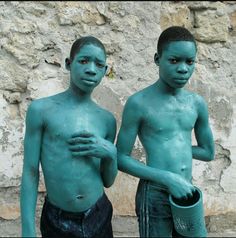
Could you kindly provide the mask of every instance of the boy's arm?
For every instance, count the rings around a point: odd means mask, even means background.
[[[116,133],[116,121],[114,117],[112,115],[111,121],[110,119],[107,125],[108,131],[108,133],[106,139],[107,140],[106,147],[110,146],[110,154],[109,158],[102,158],[100,166],[101,176],[103,180],[104,186],[107,188],[111,186],[114,182],[118,172],[117,163],[117,151],[115,145],[113,144],[115,139]]]
[[[40,153],[42,133],[42,124],[41,113],[39,112],[37,104],[34,101],[29,107],[27,112],[26,119],[26,129],[24,141],[24,160],[22,177],[21,186],[21,193],[20,198],[21,212],[22,234],[23,237],[36,237],[35,222],[35,213],[37,198],[37,193],[39,178],[39,169]]]
[[[198,160],[205,161],[210,161],[214,159],[214,144],[212,132],[209,123],[207,106],[204,100],[199,96],[198,100],[197,101],[198,117],[194,127],[194,130],[197,143],[197,146],[192,146],[192,152],[193,158]]]
[[[178,198],[185,197],[189,194],[191,194],[194,189],[194,187],[180,176],[171,172],[162,170],[148,166],[141,162],[136,159],[132,158],[130,155],[132,151],[136,138],[138,134],[138,130],[142,123],[142,117],[141,112],[142,108],[141,103],[131,98],[129,98],[125,106],[123,114],[121,127],[118,136],[117,142],[118,162],[118,169],[134,176],[145,180],[152,181],[163,186],[167,187],[170,193],[174,196]]]

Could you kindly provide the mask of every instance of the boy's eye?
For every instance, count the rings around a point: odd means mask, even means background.
[[[102,63],[97,63],[99,62],[96,63],[97,67],[102,68],[106,66]]]
[[[177,59],[169,59],[169,62],[172,64],[176,64],[178,62]]]
[[[87,64],[88,62],[88,60],[84,59],[77,61],[81,64]]]
[[[194,60],[187,60],[187,64],[190,65],[192,65],[194,62]]]

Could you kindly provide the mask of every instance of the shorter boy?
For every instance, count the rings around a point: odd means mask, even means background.
[[[99,106],[91,99],[91,94],[94,89],[101,81],[106,71],[106,53],[103,45],[98,39],[89,36],[80,38],[73,43],[70,54],[70,58],[66,60],[66,67],[70,72],[70,87],[65,91],[53,96],[40,99],[33,101],[28,109],[26,119],[26,129],[24,143],[24,162],[21,189],[21,202],[22,236],[35,237],[35,211],[39,178],[39,164],[41,163],[44,176],[47,194],[42,212],[40,228],[43,237],[71,237],[113,237],[111,224],[112,214],[112,205],[104,191],[104,187],[110,187],[113,183],[117,174],[116,148],[113,144],[116,133],[116,121],[112,114]]]
[[[177,198],[186,198],[193,195],[194,187],[192,184],[192,158],[204,161],[211,161],[214,157],[214,144],[211,130],[209,125],[207,105],[201,96],[183,89],[191,76],[194,70],[197,49],[195,40],[191,33],[185,28],[173,26],[163,31],[158,41],[157,52],[154,57],[154,61],[159,68],[159,79],[153,84],[129,97],[124,108],[122,123],[118,136],[117,144],[118,156],[118,168],[122,171],[140,178],[136,196],[136,213],[138,217],[140,237],[169,237],[177,235],[173,225],[173,219],[168,198],[170,194]],[[132,150],[137,134],[146,152],[146,165],[131,157]],[[194,128],[197,145],[192,147],[191,134]]]

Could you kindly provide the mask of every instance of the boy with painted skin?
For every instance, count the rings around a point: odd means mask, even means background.
[[[39,164],[41,163],[44,176],[47,194],[42,212],[40,228],[43,237],[113,237],[111,224],[112,212],[112,206],[104,191],[104,187],[110,187],[113,183],[117,174],[117,152],[113,144],[116,133],[116,121],[112,114],[99,106],[91,99],[91,94],[94,89],[101,81],[106,71],[106,53],[103,45],[98,39],[89,36],[80,38],[73,43],[70,54],[70,58],[66,58],[66,67],[70,72],[70,85],[67,90],[59,94],[33,101],[28,109],[26,119],[26,129],[24,143],[24,162],[21,189],[21,202],[22,236],[36,237],[35,226],[35,211],[39,178]]]
[[[194,70],[197,49],[195,40],[191,33],[185,28],[173,26],[162,32],[158,41],[157,52],[154,57],[156,65],[159,66],[159,79],[153,84],[129,97],[124,108],[122,123],[118,136],[117,144],[118,158],[118,168],[122,171],[140,178],[136,196],[136,213],[138,217],[140,237],[169,237],[178,235],[173,227],[173,221],[168,198],[170,193],[177,198],[186,198],[192,195],[195,189],[191,182],[192,178],[192,158],[204,161],[211,161],[214,157],[214,145],[212,133],[208,121],[208,113],[207,106],[202,97],[183,88],[191,76]],[[132,150],[137,134],[146,152],[146,165],[131,157]],[[192,146],[191,139],[191,133],[194,128],[197,146]]]

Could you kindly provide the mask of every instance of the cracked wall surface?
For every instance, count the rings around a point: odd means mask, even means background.
[[[209,163],[194,160],[193,167],[193,183],[202,189],[204,196],[205,215],[209,218],[209,229],[215,230],[219,229],[217,217],[223,221],[228,217],[235,226],[236,203],[236,106],[236,3],[232,1],[166,1],[90,2],[67,2],[41,1],[34,2],[2,1],[0,5],[0,151],[0,228],[4,230],[4,224],[9,221],[13,224],[19,224],[20,211],[19,206],[19,189],[22,170],[23,156],[23,142],[25,126],[24,121],[27,108],[30,102],[38,98],[48,96],[63,91],[68,86],[69,75],[64,66],[64,60],[68,56],[70,47],[74,40],[81,36],[88,35],[94,35],[104,43],[108,54],[108,71],[101,84],[93,94],[95,100],[114,114],[119,128],[124,104],[130,95],[156,81],[158,70],[153,61],[157,40],[162,30],[171,25],[181,25],[189,29],[197,39],[198,53],[195,72],[186,88],[202,95],[208,104],[210,122],[213,132],[216,149],[215,160]],[[115,215],[126,216],[134,216],[134,199],[138,179],[120,172],[114,184],[107,192],[113,204]],[[39,192],[37,220],[39,216],[45,192],[43,177],[41,172]],[[145,161],[145,155],[140,142],[137,140],[132,154],[139,160]]]

